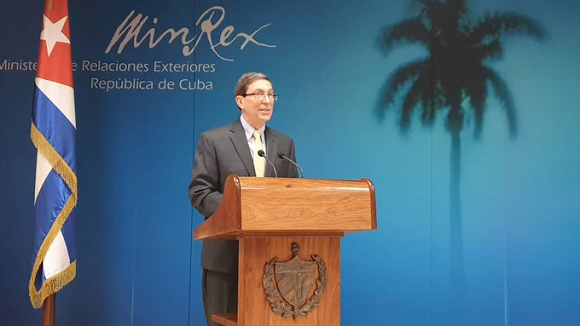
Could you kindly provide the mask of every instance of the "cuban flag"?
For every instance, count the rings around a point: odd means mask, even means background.
[[[34,145],[37,149],[37,160],[34,202],[35,236],[32,271],[29,282],[29,294],[33,308],[40,308],[46,298],[55,293],[76,277],[76,259],[74,229],[75,215],[75,207],[77,203],[76,150],[76,126],[72,71],[68,8],[67,0],[46,0],[40,44],[32,113],[31,138]]]

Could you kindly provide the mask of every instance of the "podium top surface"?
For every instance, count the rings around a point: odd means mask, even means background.
[[[215,214],[208,219],[194,231],[194,240],[215,239],[234,239],[247,235],[263,235],[306,234],[310,235],[374,230],[377,226],[376,217],[376,204],[374,186],[369,179],[355,180],[336,180],[314,179],[241,177],[231,174],[227,179],[222,203]]]

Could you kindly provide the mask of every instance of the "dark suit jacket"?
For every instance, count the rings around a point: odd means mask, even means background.
[[[239,176],[256,176],[250,149],[242,125],[238,118],[234,123],[205,132],[200,136],[195,155],[193,170],[193,177],[189,187],[188,194],[192,204],[206,219],[216,211],[221,202],[225,181],[230,174],[235,174]],[[238,259],[238,250],[237,241],[204,241],[202,252],[202,268],[228,273],[233,273],[237,271]],[[295,148],[291,138],[267,126],[265,132],[267,157],[275,166],[279,177],[297,177],[297,169],[287,161],[279,158],[277,153],[284,153],[295,162]],[[266,162],[265,177],[275,177],[272,167]]]

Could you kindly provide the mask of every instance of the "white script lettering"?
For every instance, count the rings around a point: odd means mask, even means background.
[[[216,49],[220,47],[228,47],[239,38],[244,40],[240,46],[240,50],[244,50],[248,43],[252,43],[258,46],[264,47],[275,48],[277,45],[271,45],[259,42],[255,39],[256,35],[263,29],[272,24],[265,24],[250,34],[241,32],[234,35],[234,26],[228,25],[222,29],[217,42],[214,38],[214,33],[218,33],[217,29],[224,20],[226,11],[222,6],[214,6],[203,12],[196,22],[194,26],[200,26],[200,34],[190,36],[190,29],[184,26],[177,31],[170,27],[159,35],[154,27],[150,28],[143,34],[141,34],[143,28],[150,16],[144,16],[140,13],[134,16],[135,10],[131,11],[121,24],[117,28],[105,52],[109,53],[117,43],[118,45],[116,53],[122,53],[125,47],[129,42],[133,41],[134,48],[138,48],[143,43],[147,41],[150,49],[155,48],[164,38],[168,37],[167,43],[171,44],[178,39],[182,46],[182,55],[189,56],[195,51],[202,40],[206,39],[209,45],[209,47],[216,56],[225,61],[234,61],[223,56]],[[157,25],[158,19],[153,17],[152,23]]]

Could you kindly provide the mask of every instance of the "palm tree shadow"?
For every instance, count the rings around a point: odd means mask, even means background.
[[[476,140],[481,137],[487,98],[493,93],[501,105],[505,113],[511,138],[517,137],[517,115],[513,97],[505,80],[488,64],[503,58],[505,37],[521,35],[540,41],[546,39],[546,32],[540,23],[524,15],[513,12],[492,12],[476,17],[469,12],[466,0],[413,0],[411,4],[411,9],[409,17],[380,31],[379,46],[386,56],[399,45],[418,44],[427,48],[428,55],[403,64],[395,69],[386,80],[381,89],[375,112],[378,120],[382,122],[389,107],[399,111],[398,124],[402,134],[408,134],[413,119],[418,115],[423,125],[432,126],[438,115],[445,115],[445,128],[451,135],[450,172],[450,251],[451,285],[458,296],[463,297],[465,275],[464,271],[460,185],[461,142],[460,135],[466,120],[473,119],[473,135]]]

